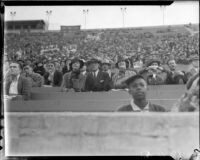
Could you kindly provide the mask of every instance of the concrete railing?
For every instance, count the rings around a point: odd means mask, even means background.
[[[199,147],[199,113],[116,113],[71,113],[67,112],[59,113],[47,112],[23,113],[7,112],[5,115],[6,126],[5,131],[5,136],[6,156],[24,156],[71,155],[140,155],[143,153],[148,152],[152,155],[173,155],[174,153],[178,153],[184,157],[188,157],[192,154],[194,149]]]

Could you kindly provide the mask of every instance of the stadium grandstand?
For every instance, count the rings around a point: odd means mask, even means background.
[[[7,21],[5,26],[4,61],[4,80],[5,92],[4,96],[5,112],[9,113],[6,118],[9,122],[7,141],[9,141],[7,154],[13,156],[18,155],[27,156],[39,156],[48,155],[52,156],[69,155],[144,155],[147,150],[153,155],[169,155],[173,152],[179,152],[184,157],[189,157],[198,145],[199,128],[197,111],[199,111],[199,24],[189,24],[145,27],[90,29],[81,29],[80,25],[68,26],[61,26],[59,30],[47,30],[43,20],[29,21]],[[121,114],[120,111],[142,112],[143,113]],[[143,112],[166,112],[168,113],[145,113]],[[193,113],[179,113],[177,112],[195,112]]]

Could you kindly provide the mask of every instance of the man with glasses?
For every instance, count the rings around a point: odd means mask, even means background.
[[[29,100],[30,98],[31,85],[30,81],[21,74],[22,68],[19,63],[15,62],[11,62],[9,68],[9,73],[7,77],[6,76],[5,89],[5,95],[7,95],[14,99],[20,99]]]

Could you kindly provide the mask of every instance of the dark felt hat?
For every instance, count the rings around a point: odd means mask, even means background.
[[[102,60],[101,64],[104,65],[104,64],[109,65],[111,65],[111,62],[107,59],[103,59],[105,60]]]
[[[87,65],[89,65],[93,63],[97,63],[101,64],[101,61],[95,58],[90,59],[88,62],[87,60]]]
[[[151,66],[153,62],[154,63],[158,63],[159,66],[161,63],[161,61],[157,59],[153,59],[151,60],[147,63],[147,67]]]

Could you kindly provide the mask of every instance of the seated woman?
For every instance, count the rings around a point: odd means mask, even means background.
[[[181,97],[177,103],[173,106],[172,111],[186,112],[190,112],[199,111],[199,73],[196,74],[192,77],[191,77],[187,83],[186,88],[187,89],[183,96]]]
[[[136,75],[137,74],[136,71],[132,71],[127,69],[128,67],[127,61],[124,59],[119,60],[116,64],[116,68],[117,66],[118,70],[112,77],[112,81],[114,86],[114,89],[123,89],[127,88],[127,85],[125,83],[126,80],[132,76]]]
[[[61,86],[61,90],[64,91],[68,92],[69,91],[74,91],[79,92],[84,91],[85,87],[85,82],[87,74],[82,74],[85,72],[81,72],[81,68],[84,66],[84,62],[81,60],[77,58],[75,58],[71,61],[70,65],[70,69],[71,71],[67,73],[65,73],[63,77],[63,81]]]

